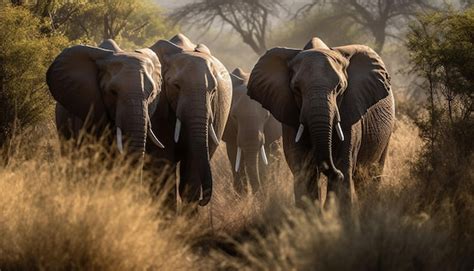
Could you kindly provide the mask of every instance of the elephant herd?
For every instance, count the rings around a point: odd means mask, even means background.
[[[194,45],[185,35],[179,34],[168,40],[160,40],[150,47],[133,51],[124,51],[112,40],[106,40],[97,47],[78,45],[63,50],[50,66],[47,73],[47,83],[56,103],[56,124],[59,135],[65,139],[77,139],[82,129],[98,137],[108,129],[112,129],[114,137],[109,140],[121,152],[137,155],[142,160],[146,154],[150,161],[144,166],[156,171],[171,167],[169,180],[175,181],[175,168],[179,170],[179,186],[168,193],[169,204],[175,204],[177,193],[185,204],[206,205],[212,197],[213,177],[210,162],[220,143],[224,141],[234,177],[234,188],[240,192],[247,190],[257,191],[263,181],[270,182],[267,165],[277,161],[278,143],[282,139],[285,159],[294,177],[295,202],[299,206],[305,196],[313,200],[319,199],[323,204],[328,191],[333,191],[342,202],[352,203],[356,201],[356,188],[361,180],[357,176],[360,171],[369,170],[371,178],[377,179],[381,176],[395,119],[394,104],[389,75],[380,57],[368,46],[354,45],[330,48],[318,38],[313,38],[303,49],[273,48],[262,55],[249,74],[237,67],[231,74],[204,44]],[[321,172],[327,177],[327,183],[320,181]],[[154,184],[161,188],[165,184]]]

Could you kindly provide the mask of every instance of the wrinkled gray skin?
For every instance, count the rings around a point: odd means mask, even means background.
[[[221,139],[229,113],[232,96],[232,88],[230,75],[221,63],[212,55],[207,47],[201,44],[195,45],[180,33],[169,41],[160,40],[150,48],[158,55],[163,69],[163,87],[159,97],[157,110],[152,117],[153,129],[167,148],[161,149],[150,145],[149,151],[156,162],[156,167],[160,167],[159,161],[164,162],[174,167],[179,163],[180,178],[179,183],[179,195],[185,204],[196,204],[205,205],[209,202],[212,192],[212,174],[210,166],[210,160],[217,148],[217,144],[212,140],[210,130],[212,125],[219,141]],[[179,141],[175,142],[176,127],[177,119],[181,120],[181,129],[177,136]],[[167,203],[173,205],[176,196],[171,192]],[[169,179],[173,182],[170,187],[174,186],[172,175]],[[201,190],[203,195],[200,200]]]
[[[80,130],[84,128],[100,137],[108,125],[116,133],[116,127],[120,127],[124,138],[123,145],[128,144],[129,150],[142,156],[144,155],[147,132],[150,125],[148,115],[153,114],[157,103],[156,98],[161,89],[161,66],[158,58],[154,52],[148,49],[143,49],[132,52],[123,52],[113,40],[106,40],[101,44],[100,48],[80,45],[65,49],[55,60],[51,65],[47,73],[47,83],[51,93],[57,102],[56,107],[56,124],[59,135],[67,139],[77,138]],[[85,120],[88,125],[84,125]]]
[[[357,45],[329,48],[319,39],[313,38],[303,49],[273,48],[261,57],[252,72],[249,82],[249,96],[258,101],[283,123],[283,140],[285,156],[295,178],[295,198],[299,206],[304,195],[314,199],[318,198],[324,203],[327,188],[335,192],[341,202],[346,204],[357,202],[353,174],[370,168],[371,178],[381,175],[394,122],[394,102],[390,85],[390,78],[380,57],[367,46]],[[339,138],[335,130],[338,122],[337,109],[339,109],[341,125],[344,137],[344,142]],[[317,189],[321,171],[328,177],[328,186],[322,185]],[[304,125],[304,131],[300,140],[296,144],[295,140],[300,123]]]
[[[281,138],[282,132],[281,124],[271,115],[269,111],[263,108],[261,104],[251,99],[247,94],[247,85],[250,74],[246,73],[237,67],[231,74],[233,89],[232,105],[229,118],[224,134],[223,139],[226,143],[227,153],[232,166],[232,170],[234,177],[234,187],[237,191],[241,192],[246,189],[247,180],[250,184],[254,193],[260,188],[261,182],[267,179],[268,172],[267,168],[277,161],[275,161],[278,151],[278,146],[277,141]],[[240,165],[236,172],[237,150],[239,146],[241,149],[241,154]],[[266,155],[269,164],[265,166],[261,151],[263,145]]]

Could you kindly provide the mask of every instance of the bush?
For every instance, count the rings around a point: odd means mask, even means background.
[[[466,239],[473,240],[472,231],[474,227],[474,204],[473,200],[474,192],[474,145],[473,141],[474,131],[473,107],[474,103],[474,44],[472,38],[474,31],[474,7],[461,12],[435,13],[421,17],[418,23],[410,27],[408,46],[413,67],[424,80],[421,90],[425,92],[428,98],[422,114],[417,121],[424,143],[420,159],[415,164],[414,173],[420,180],[420,208],[428,207],[440,209],[455,209],[451,213],[457,221],[452,225],[462,227],[457,237],[460,241]]]
[[[45,82],[45,74],[49,65],[60,49],[66,46],[68,39],[55,35],[47,36],[41,33],[42,23],[26,9],[19,7],[11,7],[7,6],[0,9],[0,41],[0,96],[0,147],[4,144],[7,138],[12,135],[15,129],[20,130],[25,127],[37,124],[44,120],[47,116],[52,116],[52,104],[48,94]]]

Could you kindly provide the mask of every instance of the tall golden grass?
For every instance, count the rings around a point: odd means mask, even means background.
[[[194,262],[189,241],[200,227],[182,217],[171,218],[160,211],[159,204],[150,197],[147,188],[143,185],[141,172],[122,157],[116,157],[108,163],[103,162],[104,156],[109,155],[101,144],[81,148],[76,152],[61,157],[55,138],[32,143],[28,136],[15,139],[8,164],[0,169],[0,270],[128,270],[139,269],[162,270],[177,270],[190,269]]]
[[[421,206],[418,199],[423,193],[410,173],[411,163],[417,159],[417,154],[422,144],[416,128],[408,119],[403,118],[398,121],[391,145],[382,185],[362,194],[360,215],[356,218],[341,215],[334,200],[330,200],[328,208],[321,210],[316,203],[308,202],[306,210],[294,209],[292,201],[293,180],[284,162],[272,169],[272,176],[257,195],[240,195],[232,190],[230,165],[222,145],[212,160],[215,188],[211,203],[200,210],[198,216],[190,217],[185,215],[171,216],[164,212],[160,201],[151,198],[146,182],[154,177],[138,169],[121,156],[111,156],[102,144],[60,156],[57,139],[49,134],[41,135],[42,141],[30,140],[39,133],[31,132],[12,141],[8,150],[8,161],[0,165],[0,270],[59,270],[63,269],[112,270],[178,270],[223,269],[266,270],[374,270],[471,270],[474,266],[473,230],[459,225],[459,217],[471,215],[470,208],[456,209],[445,200],[445,205]],[[473,191],[461,191],[459,197],[466,197],[473,206]],[[466,183],[473,180],[459,180]]]

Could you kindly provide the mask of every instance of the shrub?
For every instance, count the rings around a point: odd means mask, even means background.
[[[11,7],[7,6],[0,9],[0,48],[0,147],[4,144],[6,140],[16,129],[20,130],[25,127],[37,124],[44,120],[48,115],[52,115],[51,101],[46,91],[45,74],[50,63],[61,48],[66,46],[68,39],[55,35],[47,36],[41,33],[42,23],[27,10],[21,7]]]
[[[417,121],[424,143],[420,158],[415,165],[414,170],[415,175],[420,179],[420,208],[445,208],[448,213],[451,209],[455,210],[452,214],[456,220],[453,226],[460,227],[458,239],[463,240],[468,237],[472,241],[472,228],[474,228],[474,204],[473,200],[474,192],[474,159],[474,122],[473,115],[474,95],[474,45],[472,37],[474,30],[474,7],[461,12],[435,13],[421,17],[418,23],[411,26],[407,44],[414,69],[425,80],[420,90],[426,93],[427,101],[424,107],[424,111]]]

